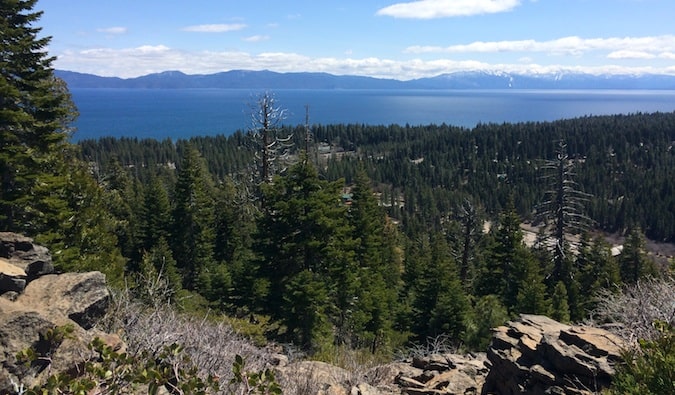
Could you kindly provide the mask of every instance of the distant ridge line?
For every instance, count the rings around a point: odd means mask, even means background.
[[[189,75],[179,71],[166,71],[133,78],[105,77],[90,74],[61,70],[55,70],[56,76],[64,80],[71,89],[78,88],[173,89],[415,89],[552,89],[655,90],[675,90],[675,76],[662,74],[622,75],[597,75],[577,73],[523,74],[477,71],[448,73],[432,77],[404,81],[352,75],[340,76],[326,73],[306,72],[281,73],[270,71],[235,70],[210,74],[199,74]]]

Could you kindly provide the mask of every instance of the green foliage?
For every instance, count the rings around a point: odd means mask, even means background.
[[[540,272],[539,264],[531,257],[527,257],[524,263],[522,277],[518,287],[518,292],[516,298],[516,305],[514,311],[521,313],[540,314],[544,315],[548,314],[551,308],[551,303],[546,294],[546,287],[544,283],[544,277]]]
[[[492,333],[490,329],[504,324],[508,321],[509,317],[507,310],[496,295],[488,295],[482,297],[476,302],[471,315],[471,318],[468,324],[465,339],[465,343],[468,348],[474,350],[486,350],[490,342]]]
[[[539,265],[530,249],[526,247],[523,241],[523,233],[520,227],[520,219],[513,206],[513,202],[511,199],[500,216],[498,227],[494,230],[492,242],[487,248],[487,254],[479,270],[479,277],[476,282],[477,294],[483,296],[493,294],[499,296],[502,303],[512,313],[517,312],[546,313],[548,309],[543,278]]]
[[[66,325],[49,328],[39,334],[39,340],[35,346],[21,351],[16,356],[18,362],[23,363],[26,368],[36,367],[41,370],[51,364],[51,359],[53,354],[59,347],[65,339],[73,338],[74,325]]]
[[[146,279],[159,278],[163,279],[166,283],[168,287],[174,294],[182,289],[181,282],[181,277],[177,269],[177,265],[167,242],[162,236],[148,252],[144,253],[141,264],[141,273]],[[145,287],[147,284],[139,284],[140,287]]]
[[[422,235],[408,246],[408,253],[406,257],[404,278],[407,282],[403,291],[404,302],[409,308],[404,321],[405,329],[415,333],[415,340],[420,341],[429,337],[434,337],[445,334],[458,343],[463,336],[466,328],[466,319],[470,307],[467,296],[461,283],[456,265],[444,236],[440,234]]]
[[[570,313],[568,303],[568,294],[567,289],[565,285],[561,280],[556,285],[552,297],[552,305],[551,318],[552,318],[561,322],[569,322],[570,318]]]
[[[243,385],[244,389],[239,393],[244,394],[277,395],[282,393],[282,389],[276,381],[274,376],[274,372],[269,369],[267,369],[257,372],[247,372],[245,369],[245,360],[240,355],[236,355],[232,370],[234,375],[229,384]],[[231,390],[230,393],[234,394],[235,392]]]
[[[306,269],[294,275],[286,285],[284,295],[284,309],[283,320],[291,337],[296,343],[309,350],[319,350],[324,344],[332,342],[332,335],[328,318],[328,312],[329,302],[327,288],[327,282],[318,274]]]
[[[250,313],[248,316],[242,318],[227,316],[222,317],[224,323],[225,323],[233,328],[234,332],[250,340],[258,347],[264,347],[268,342],[265,332],[270,328],[270,317],[263,315]]]
[[[174,194],[173,222],[171,235],[173,241],[172,246],[173,256],[182,273],[183,281],[183,287],[189,290],[195,290],[199,284],[200,274],[210,268],[214,263],[213,251],[215,243],[213,185],[212,180],[206,170],[205,165],[198,151],[188,145],[185,150],[178,172],[178,178]]]
[[[391,336],[393,328],[393,314],[395,310],[401,282],[402,257],[397,248],[398,238],[397,229],[389,224],[383,210],[378,205],[365,170],[357,171],[351,193],[351,202],[348,212],[352,243],[346,247],[353,249],[354,257],[353,265],[348,261],[338,269],[338,274],[342,279],[336,291],[339,295],[338,299],[344,312],[342,328],[351,327],[350,333],[343,335],[338,343],[346,342],[357,348],[368,346],[373,353],[386,344]]]
[[[640,340],[640,349],[629,350],[624,353],[624,364],[619,365],[608,394],[637,394],[675,394],[675,331],[672,326],[664,322],[656,322],[655,325],[662,335],[652,341]]]
[[[579,291],[580,295],[595,295],[603,289],[618,289],[617,286],[621,284],[620,270],[617,262],[611,253],[610,245],[600,237],[597,237],[591,242],[586,234],[582,234],[579,250],[576,260],[576,266],[579,271]],[[583,312],[589,312],[594,310],[597,305],[597,300],[593,298],[584,298],[579,307]]]
[[[101,270],[112,284],[121,284],[125,262],[118,248],[117,226],[107,209],[102,191],[92,178],[89,167],[80,160],[77,148],[68,142],[71,131],[69,125],[77,115],[65,83],[55,78],[51,64],[54,59],[45,52],[51,38],[38,38],[40,28],[35,26],[42,13],[32,11],[36,0],[22,1],[4,1],[0,3],[0,13],[3,17],[0,23],[0,81],[0,230],[22,233],[33,237],[52,251],[55,265],[59,270]]]
[[[65,205],[58,191],[65,183],[62,161],[62,151],[68,148],[67,140],[69,136],[68,124],[76,114],[65,84],[54,77],[51,65],[54,59],[45,52],[51,38],[38,36],[41,29],[35,26],[42,13],[31,11],[38,0],[22,1],[4,1],[0,3],[0,13],[3,17],[0,23],[0,121],[0,229],[35,235],[48,230],[45,220],[53,217],[53,209],[57,211]]]
[[[142,251],[150,251],[159,245],[161,240],[165,242],[171,238],[171,204],[167,188],[159,178],[152,176],[148,184],[143,190],[142,202],[138,224],[139,242],[137,248]]]
[[[647,258],[645,249],[646,243],[644,236],[639,228],[632,228],[625,240],[623,249],[619,258],[619,264],[621,272],[621,277],[624,283],[631,284],[635,283],[642,278],[648,276],[653,276],[658,274],[653,261]]]
[[[352,273],[352,254],[348,248],[350,241],[350,230],[346,218],[346,207],[339,203],[340,184],[320,180],[316,171],[310,163],[302,162],[291,167],[285,175],[276,177],[271,185],[263,185],[266,205],[265,212],[259,222],[254,247],[260,254],[257,260],[257,276],[265,279],[265,285],[257,288],[265,293],[258,302],[263,311],[280,320],[288,329],[288,334],[305,347],[315,347],[318,340],[333,342],[326,337],[330,322],[338,324],[346,306],[337,298],[338,292],[352,286],[344,275]]]

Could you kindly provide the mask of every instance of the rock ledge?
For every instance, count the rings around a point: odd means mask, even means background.
[[[602,329],[584,326],[572,326],[563,324],[544,316],[522,314],[520,318],[495,329],[492,342],[487,354],[489,360],[493,365],[483,388],[484,395],[494,393],[503,395],[551,393],[589,395],[608,387],[615,372],[614,364],[621,360],[621,351],[626,345],[616,336]]]

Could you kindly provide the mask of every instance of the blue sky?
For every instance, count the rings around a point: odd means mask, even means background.
[[[407,1],[305,0],[295,1],[263,0],[40,0],[35,9],[45,11],[40,23],[42,34],[53,36],[48,52],[57,57],[55,68],[108,76],[131,77],[169,70],[179,70],[189,74],[205,74],[238,69],[290,72],[308,71],[347,75],[361,75],[405,80],[464,70],[479,70],[544,73],[567,71],[598,73],[675,73],[675,0],[427,0]]]

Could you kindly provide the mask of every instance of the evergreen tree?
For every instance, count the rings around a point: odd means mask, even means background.
[[[354,249],[357,268],[356,303],[356,316],[353,323],[356,334],[363,338],[361,342],[368,341],[372,350],[386,340],[380,338],[384,335],[389,335],[392,329],[394,312],[400,284],[400,257],[396,256],[394,241],[386,236],[397,230],[387,226],[385,213],[381,210],[370,186],[370,182],[364,170],[360,169],[356,174],[355,183],[352,189],[351,202],[349,209],[349,218],[352,230],[352,237],[355,241]]]
[[[171,218],[171,205],[168,192],[165,185],[159,177],[152,176],[145,189],[143,196],[142,206],[140,212],[139,236],[140,242],[138,245],[141,251],[149,251],[157,245],[161,239],[170,240]]]
[[[551,317],[556,320],[562,322],[569,322],[571,318],[568,303],[568,295],[566,287],[563,281],[559,281],[556,285],[553,292],[552,299],[552,306]]]
[[[38,37],[41,28],[35,26],[42,13],[33,11],[37,0],[0,1],[0,93],[0,228],[34,236],[48,230],[46,222],[66,204],[51,194],[65,184],[63,171],[64,151],[68,150],[69,125],[76,113],[65,84],[54,76],[52,65],[54,58],[48,56],[46,50],[50,37]]]
[[[98,174],[98,184],[103,189],[106,209],[114,220],[114,232],[123,255],[129,259],[127,266],[128,271],[138,271],[142,253],[138,245],[141,237],[138,222],[143,207],[142,188],[138,179],[130,177],[128,170],[123,167],[116,157],[113,157],[103,171]]]
[[[36,241],[49,247],[53,254],[55,264],[59,270],[100,270],[106,274],[111,284],[120,285],[124,271],[124,261],[119,251],[115,234],[115,221],[106,210],[105,197],[91,176],[89,168],[80,161],[75,147],[68,143],[71,131],[68,126],[77,115],[65,83],[55,77],[51,66],[54,59],[45,50],[51,38],[38,36],[41,29],[35,26],[42,13],[33,11],[36,0],[0,1],[0,107],[0,229],[17,232],[36,237]]]
[[[212,297],[220,301],[221,305],[226,302],[241,307],[250,307],[255,298],[252,295],[252,288],[257,280],[255,268],[251,266],[253,252],[251,251],[252,235],[255,230],[255,210],[249,210],[250,202],[237,199],[238,192],[233,181],[228,176],[216,188],[215,205],[216,209],[215,218],[215,236],[214,257],[218,265],[216,269],[219,285],[214,287]]]
[[[523,287],[532,287],[537,285],[526,282],[537,278],[537,272],[532,254],[523,241],[523,234],[520,228],[520,219],[515,210],[512,198],[505,209],[500,215],[498,226],[493,231],[493,240],[481,269],[477,283],[477,293],[482,296],[492,294],[498,295],[505,306],[512,312],[518,304],[518,295]],[[539,299],[538,295],[535,299]]]
[[[200,278],[204,280],[203,274],[214,265],[213,253],[215,236],[214,229],[214,218],[213,187],[211,179],[205,169],[203,161],[198,151],[191,147],[187,147],[180,165],[174,198],[174,204],[172,217],[173,221],[171,234],[173,242],[172,251],[178,267],[182,271],[184,289],[193,291],[199,288]],[[209,291],[201,289],[205,292]]]
[[[175,296],[182,288],[182,279],[176,266],[176,262],[173,257],[167,241],[164,237],[160,237],[150,250],[144,253],[141,265],[141,271],[145,277],[152,280],[158,278],[165,282],[171,294],[165,296]],[[139,284],[139,286],[144,287],[144,284]]]
[[[481,297],[477,301],[473,309],[465,338],[465,342],[470,349],[481,351],[486,350],[492,338],[492,329],[505,324],[509,317],[506,307],[502,304],[497,295],[492,294]]]
[[[466,328],[466,319],[470,307],[459,278],[458,271],[446,240],[441,234],[434,234],[420,239],[421,244],[412,250],[414,255],[407,257],[407,264],[419,271],[418,275],[412,276],[412,284],[409,295],[411,307],[411,328],[419,340],[444,334],[448,335],[453,339],[457,340],[461,339]]]
[[[619,268],[616,259],[612,256],[610,246],[602,237],[597,237],[591,241],[585,232],[581,238],[579,250],[576,261],[576,265],[579,271],[579,293],[582,297],[580,301],[580,307],[582,314],[594,310],[596,301],[594,297],[601,289],[611,289],[618,290],[617,285],[621,284],[621,278]]]
[[[549,313],[551,306],[546,294],[546,286],[544,282],[544,278],[540,271],[540,268],[537,262],[531,254],[527,254],[523,257],[522,266],[522,271],[516,299],[516,306],[514,310],[519,313],[541,314],[545,315]]]
[[[40,211],[45,214],[43,220],[44,228],[36,237],[36,241],[49,247],[53,255],[55,266],[61,271],[100,271],[106,274],[108,282],[115,286],[121,286],[125,267],[125,260],[120,252],[115,234],[115,220],[105,208],[104,193],[91,176],[86,165],[78,160],[73,154],[62,156],[63,162],[59,164],[58,177],[54,176],[52,181],[36,186],[39,194],[49,194],[49,201],[43,201],[49,205],[41,206]]]
[[[321,274],[305,269],[296,274],[287,284],[283,297],[285,312],[284,322],[287,326],[292,340],[303,348],[312,352],[318,352],[331,344],[331,327],[328,315],[330,303],[327,290],[329,286]]]
[[[351,232],[347,219],[347,207],[340,203],[341,182],[330,183],[319,178],[315,168],[305,160],[290,168],[286,174],[274,178],[274,183],[262,186],[266,204],[255,236],[254,249],[258,251],[257,266],[258,280],[255,288],[262,298],[258,301],[259,307],[292,329],[290,333],[306,346],[316,347],[318,343],[332,340],[314,337],[325,335],[323,312],[330,313],[329,322],[337,326],[347,324],[346,320],[340,318],[349,315],[350,298],[354,298],[353,287],[353,276],[356,272],[351,245]],[[344,328],[337,327],[338,333],[342,333]],[[312,327],[300,327],[301,323]]]
[[[647,257],[646,252],[646,243],[643,235],[640,229],[636,227],[629,231],[628,235],[624,243],[623,249],[619,257],[619,264],[621,272],[621,277],[624,283],[629,284],[635,283],[643,277],[649,275],[658,275],[654,262]]]

